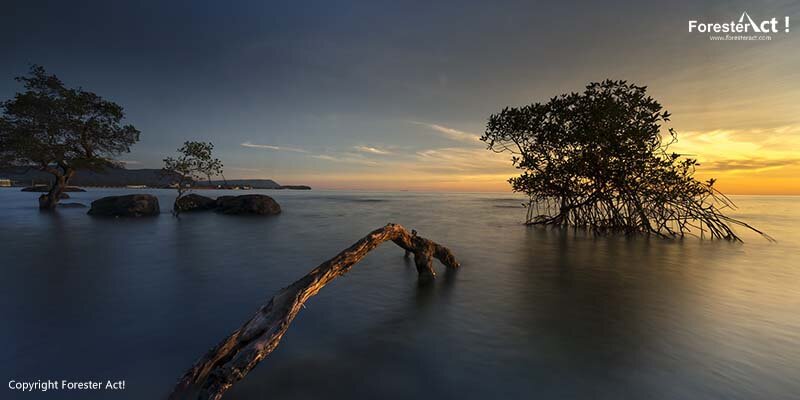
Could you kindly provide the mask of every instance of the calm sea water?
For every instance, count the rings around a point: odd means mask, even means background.
[[[740,207],[736,215],[771,233],[777,244],[745,234],[746,244],[589,237],[568,232],[523,227],[520,200],[510,194],[449,194],[263,191],[281,203],[284,213],[270,218],[227,217],[212,213],[186,214],[178,221],[167,213],[174,195],[171,191],[144,190],[159,195],[164,213],[158,218],[135,220],[90,218],[83,209],[63,209],[55,214],[39,213],[34,194],[0,189],[0,294],[0,376],[5,380],[70,379],[126,379],[125,392],[82,392],[78,398],[148,399],[166,397],[176,379],[201,355],[252,315],[271,295],[377,227],[395,221],[451,248],[464,267],[450,274],[437,264],[440,275],[433,284],[419,286],[415,269],[394,244],[385,244],[307,303],[277,350],[226,395],[230,399],[390,399],[585,398],[608,399],[800,399],[800,197],[733,197]],[[77,398],[75,392],[19,393],[2,388],[0,398]],[[87,203],[101,196],[141,191],[131,190],[94,190],[72,194],[74,201]],[[200,192],[215,197],[223,191]]]

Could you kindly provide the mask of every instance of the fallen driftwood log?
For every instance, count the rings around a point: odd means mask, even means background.
[[[335,278],[346,273],[370,251],[385,241],[391,241],[413,255],[420,278],[431,278],[435,276],[431,258],[436,258],[448,268],[456,268],[460,266],[449,249],[427,239],[417,236],[416,231],[408,232],[402,225],[388,224],[383,227],[373,231],[331,259],[325,262],[291,285],[281,290],[248,321],[205,355],[180,379],[169,398],[174,399],[219,399],[236,382],[244,378],[256,365],[276,348],[291,323],[307,300]]]

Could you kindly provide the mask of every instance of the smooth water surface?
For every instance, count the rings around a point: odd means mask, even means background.
[[[81,209],[63,209],[54,214],[38,212],[35,194],[0,188],[0,253],[2,258],[0,352],[0,376],[6,380],[69,379],[126,379],[126,390],[119,392],[82,392],[78,398],[151,399],[166,397],[177,378],[206,351],[251,316],[274,293],[387,221],[399,223],[451,248],[464,268],[449,274],[437,262],[438,278],[433,284],[419,285],[413,264],[390,242],[378,248],[346,275],[323,289],[299,315],[276,351],[227,394],[226,399],[402,399],[413,398],[468,399],[590,398],[603,399],[798,399],[800,394],[800,197],[733,197],[740,208],[735,214],[772,234],[777,244],[746,234],[746,244],[589,236],[519,225],[525,214],[512,194],[452,194],[262,191],[281,203],[283,215],[264,218],[232,217],[211,213],[186,214],[178,221],[168,213],[174,194],[164,190],[91,189],[85,193],[70,193],[75,201],[86,203],[105,195],[142,192],[156,193],[161,199],[162,216],[140,220],[91,218]],[[21,393],[3,389],[0,398],[77,398],[75,392]],[[215,197],[223,191],[200,192]]]

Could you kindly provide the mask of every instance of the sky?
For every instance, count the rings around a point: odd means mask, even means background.
[[[131,152],[120,157],[131,168],[156,168],[186,140],[211,141],[225,166],[225,178],[271,178],[283,184],[305,184],[324,189],[468,191],[510,191],[507,179],[516,174],[507,155],[491,153],[479,140],[489,116],[507,106],[521,106],[582,89],[587,83],[612,78],[648,86],[648,92],[673,114],[670,126],[678,132],[676,150],[699,158],[698,178],[717,177],[719,189],[732,194],[800,194],[800,1],[740,1],[517,2],[373,1],[359,2],[312,1],[294,2],[107,1],[99,2],[29,1],[6,5],[0,19],[0,99],[8,98],[21,88],[12,78],[26,73],[30,64],[40,64],[71,86],[80,86],[124,106],[127,119],[143,133]],[[688,32],[689,20],[723,23],[738,19],[745,11],[756,21],[778,18],[781,29],[767,41],[714,41],[708,33]],[[782,28],[787,15],[790,19],[789,33]]]

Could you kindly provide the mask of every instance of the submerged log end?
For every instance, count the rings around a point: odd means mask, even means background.
[[[451,251],[447,248],[441,245],[435,244],[435,249],[434,256],[444,265],[448,268],[456,269],[460,267],[460,265]]]

